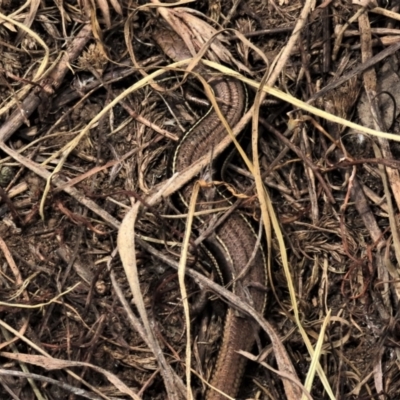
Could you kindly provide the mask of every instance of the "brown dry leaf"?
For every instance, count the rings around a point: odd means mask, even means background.
[[[193,56],[208,42],[212,39],[207,52],[207,59],[218,62],[221,61],[228,64],[234,64],[240,70],[250,72],[246,66],[234,58],[228,49],[224,46],[224,34],[220,33],[217,38],[215,36],[219,31],[217,30],[204,20],[198,17],[199,16],[206,18],[204,15],[191,9],[179,7],[173,9],[171,8],[159,7],[158,11],[160,14],[170,26],[184,41]]]
[[[120,256],[136,306],[143,322],[145,336],[142,337],[155,356],[160,369],[161,374],[163,378],[168,398],[174,399],[178,399],[178,392],[179,387],[184,387],[180,380],[167,361],[158,341],[147,313],[142,293],[140,287],[138,270],[137,269],[135,245],[135,224],[141,203],[136,203],[125,216],[119,229],[117,242]],[[148,203],[151,204],[151,199]]]

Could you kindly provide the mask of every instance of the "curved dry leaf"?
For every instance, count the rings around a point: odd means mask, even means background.
[[[225,35],[216,29],[203,19],[196,16],[202,14],[194,10],[187,8],[180,7],[172,9],[172,8],[159,7],[158,11],[160,14],[170,26],[184,41],[193,56],[195,56],[204,45],[208,43],[209,47],[207,54],[207,58],[213,61],[221,61],[228,64],[234,64],[240,70],[250,72],[246,66],[234,58],[230,52],[223,43]]]
[[[164,354],[156,337],[150,320],[148,316],[140,286],[136,260],[135,243],[135,232],[134,228],[136,219],[140,208],[140,203],[136,203],[125,216],[119,229],[117,243],[121,261],[139,314],[141,318],[147,335],[146,342],[157,360],[164,383],[168,394],[168,398],[174,399],[178,399],[177,390],[177,383],[179,379],[165,358]]]

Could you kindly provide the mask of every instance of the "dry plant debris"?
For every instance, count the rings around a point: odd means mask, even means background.
[[[52,399],[75,398],[104,399],[162,399],[203,398],[222,332],[226,303],[251,315],[261,328],[240,389],[239,398],[280,399],[400,399],[399,360],[400,326],[398,320],[400,248],[399,232],[400,190],[400,148],[399,5],[397,1],[317,1],[207,0],[161,4],[154,1],[113,0],[46,2],[0,1],[0,258],[1,399]],[[248,83],[250,110],[232,132],[242,134],[241,145],[247,156],[234,155],[226,165],[225,184],[255,228],[272,232],[260,240],[270,251],[267,309],[261,317],[239,298],[212,281],[215,277],[193,249],[213,227],[193,230],[185,277],[179,280],[177,271],[187,216],[177,209],[174,193],[194,177],[221,166],[204,158],[184,174],[168,175],[169,158],[180,138],[210,106],[199,79],[192,76],[200,60],[211,60],[206,64]],[[174,28],[195,56],[191,63],[169,60],[154,40],[156,30]],[[261,95],[260,81],[275,89]],[[214,148],[215,156],[223,150],[223,144]],[[170,66],[168,81],[162,67]],[[187,296],[183,296],[179,282],[183,282]]]

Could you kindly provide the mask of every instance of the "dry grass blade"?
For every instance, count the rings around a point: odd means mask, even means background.
[[[328,326],[330,322],[331,311],[329,310],[325,318],[321,328],[316,346],[314,352],[310,366],[304,386],[311,393],[316,372],[318,368],[319,362],[324,341],[325,341],[325,333]],[[303,393],[302,400],[306,400],[306,397]]]
[[[253,159],[256,167],[251,169],[256,182],[256,186],[259,197],[260,205],[262,212],[262,218],[267,241],[268,253],[268,271],[271,271],[271,257],[272,251],[271,243],[272,239],[271,230],[271,220],[276,216],[261,178],[260,169],[258,159],[258,131],[257,124],[259,112],[260,100],[263,92],[260,89],[257,93],[254,104],[254,114],[252,132]],[[301,394],[297,385],[293,385],[291,381],[283,380],[285,392],[289,399],[293,399],[298,398]],[[277,358],[279,369],[283,371],[290,371],[293,375],[297,375],[292,364],[285,352],[282,357]],[[265,74],[261,83],[261,86],[268,78],[268,74]],[[290,274],[287,274],[288,282],[290,289],[291,281]],[[278,226],[272,222],[272,226],[277,230]],[[285,251],[283,246],[281,246],[281,250]],[[282,258],[284,259],[284,254],[281,254]],[[274,341],[271,342],[276,345]]]
[[[134,228],[138,211],[141,203],[137,203],[125,216],[118,233],[118,247],[120,256],[131,291],[134,297],[134,300],[144,325],[147,336],[147,340],[151,347],[151,349],[159,364],[169,398],[174,399],[179,399],[178,386],[179,379],[166,360],[164,355],[152,328],[150,323],[144,303],[141,291],[137,268],[135,245],[135,235]]]
[[[185,234],[183,240],[178,272],[179,284],[184,311],[186,330],[186,383],[187,393],[186,398],[190,400],[193,399],[193,395],[191,387],[191,360],[192,356],[191,351],[191,339],[190,335],[191,329],[188,298],[185,282],[186,273],[185,272],[189,252],[190,238],[192,230],[195,208],[200,186],[199,182],[196,182],[194,186],[192,196],[191,196],[185,230]]]

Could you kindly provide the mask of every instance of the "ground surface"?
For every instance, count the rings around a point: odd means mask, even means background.
[[[397,2],[383,4],[390,15],[370,4],[366,10],[345,0],[318,2],[315,10],[298,1],[199,1],[183,5],[187,10],[140,7],[150,3],[120,0],[60,1],[0,1],[0,152],[1,344],[0,399],[129,398],[160,399],[173,398],[168,379],[185,380],[186,328],[176,270],[167,265],[178,261],[184,226],[173,195],[152,202],[152,197],[169,177],[168,162],[179,138],[208,107],[184,101],[182,92],[192,92],[204,99],[196,79],[171,93],[160,92],[146,83],[138,90],[125,92],[149,73],[171,62],[154,41],[154,31],[173,27],[181,32],[187,29],[195,43],[199,18],[211,25],[238,30],[254,44],[258,52],[231,31],[225,34],[228,57],[221,62],[237,71],[241,62],[243,75],[259,83],[268,70],[271,84],[283,92],[327,112],[379,131],[399,133],[398,112],[400,86],[397,39],[400,32]],[[317,373],[310,386],[313,399],[400,399],[398,310],[400,250],[398,214],[400,208],[399,143],[342,126],[270,95],[261,104],[258,128],[258,155],[251,154],[251,124],[244,131],[242,145],[246,152],[260,161],[260,174],[279,222],[273,233],[265,318],[274,329],[300,382],[304,383],[312,361],[306,342],[315,347],[322,334],[318,355],[326,382]],[[224,311],[223,302],[215,299],[197,317],[194,310],[200,299],[198,285],[189,277],[186,281],[191,307],[190,333],[193,369],[208,381],[216,351],[201,352],[199,335],[208,317],[213,323],[208,329],[211,350],[219,347]],[[125,240],[128,253],[133,251],[145,308],[159,351],[140,330],[143,310],[133,302],[132,281],[116,252],[119,225],[133,204],[143,204],[134,225],[139,242]],[[291,399],[278,374],[252,362],[245,371],[240,398]],[[239,208],[258,228],[261,215],[252,175],[237,155],[227,167],[226,179],[236,187],[236,193],[248,193]],[[264,362],[276,368],[277,341],[261,330],[259,343]],[[196,399],[205,396],[201,380],[193,373],[191,386]],[[249,89],[250,105],[255,99],[255,89]],[[171,386],[181,394],[177,383]],[[187,266],[194,266],[193,256]]]

